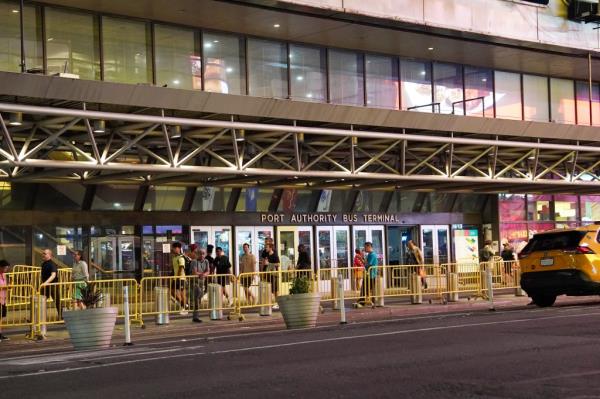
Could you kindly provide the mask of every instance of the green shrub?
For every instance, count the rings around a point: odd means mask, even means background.
[[[81,288],[81,297],[82,295],[81,301],[85,306],[85,308],[95,308],[102,299],[103,295],[101,290],[97,289],[96,285],[90,282],[86,282],[85,286]]]
[[[294,278],[292,285],[289,292],[290,295],[297,294],[302,294],[309,293],[310,289],[310,285],[309,280],[305,277],[303,276],[301,277],[298,276]]]

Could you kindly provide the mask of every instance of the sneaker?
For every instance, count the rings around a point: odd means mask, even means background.
[[[201,323],[202,321],[201,319],[197,318],[193,318],[193,319],[192,321],[197,323]]]
[[[188,313],[188,311],[184,309],[182,309],[179,314],[183,316],[187,315]]]
[[[272,310],[279,310],[279,306],[276,304],[272,306]]]

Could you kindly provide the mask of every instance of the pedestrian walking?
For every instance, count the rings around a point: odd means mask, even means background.
[[[421,249],[415,244],[413,240],[409,240],[407,243],[407,263],[410,265],[415,265],[414,270],[410,273],[416,273],[420,278],[421,284],[424,290],[428,288],[426,273],[424,265],[424,261]]]
[[[45,248],[42,253],[41,278],[40,293],[48,299],[52,298],[55,304],[58,320],[62,319],[61,297],[60,286],[55,284],[59,284],[58,268],[54,261],[52,260],[53,254],[52,250]]]
[[[307,271],[312,270],[310,257],[306,247],[303,243],[298,246],[298,258],[296,266],[296,269],[304,272],[297,272],[297,276],[301,277],[310,278],[310,273]]]
[[[208,244],[206,248],[206,258],[208,261],[210,266],[210,270],[211,274],[214,273],[214,260],[213,253],[214,245],[210,244]]]
[[[365,271],[366,273],[363,279],[361,290],[361,297],[355,305],[357,307],[361,307],[370,301],[370,287],[374,287],[375,279],[377,275],[377,270],[378,262],[377,255],[374,250],[371,242],[366,242],[364,245],[364,250],[367,255],[365,263]]]
[[[172,283],[173,293],[176,300],[180,306],[180,315],[187,315],[187,309],[185,286],[186,281],[185,274],[186,259],[182,252],[182,246],[180,242],[174,242],[172,245],[172,260],[173,274],[174,278]]]
[[[74,258],[74,262],[72,268],[72,281],[75,283],[74,288],[73,298],[76,303],[76,308],[81,309],[86,308],[82,301],[83,297],[82,289],[83,290],[89,280],[89,272],[87,263],[83,259],[83,252],[80,250],[75,250],[73,254]]]
[[[276,302],[276,297],[278,294],[279,287],[278,286],[279,279],[277,273],[280,267],[280,259],[275,250],[273,244],[267,244],[265,248],[266,250],[266,264],[265,271],[270,272],[268,276],[268,280],[271,284],[271,291],[273,307],[274,310],[278,310],[280,308]]]
[[[509,242],[505,242],[503,245],[503,249],[500,255],[503,261],[505,281],[509,284],[513,281],[513,269],[515,266],[515,255],[513,250]]]
[[[199,316],[199,312],[201,308],[201,301],[205,291],[206,285],[206,279],[210,272],[210,264],[206,256],[206,249],[194,248],[194,251],[191,253],[192,257],[191,265],[192,275],[197,277],[191,281],[193,281],[193,316],[192,321],[198,323],[202,322]]]
[[[495,253],[491,245],[492,245],[492,241],[487,239],[484,243],[484,248],[480,249],[479,258],[480,262],[487,262],[492,260]]]
[[[216,256],[214,260],[214,269],[217,276],[217,282],[221,285],[222,289],[222,293],[226,300],[229,307],[232,303],[227,292],[226,287],[229,283],[229,276],[228,276],[231,272],[231,264],[228,258],[224,253],[222,247],[216,247]]]
[[[9,340],[9,338],[2,334],[2,319],[7,317],[7,313],[8,285],[8,279],[6,274],[10,265],[6,260],[2,259],[0,262],[0,341],[5,340]]]
[[[364,273],[365,265],[365,259],[363,253],[358,247],[356,250],[355,248],[355,253],[353,261],[353,266],[354,286],[356,290],[360,289],[360,285],[362,281]]]
[[[251,291],[251,287],[253,282],[254,274],[256,271],[256,265],[257,263],[255,255],[250,252],[250,245],[247,243],[243,243],[243,254],[240,258],[240,282],[244,290],[247,304],[252,306],[255,302],[255,299]]]

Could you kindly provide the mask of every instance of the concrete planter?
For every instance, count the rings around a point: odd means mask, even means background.
[[[63,317],[73,345],[76,350],[89,349],[102,349],[107,348],[110,344],[117,316],[118,308],[114,307],[106,308],[93,308],[82,310],[77,310],[63,311]]]
[[[320,293],[308,293],[304,294],[299,294],[279,296],[277,298],[277,302],[284,319],[287,329],[315,327],[317,318],[319,311],[320,300],[321,296]]]

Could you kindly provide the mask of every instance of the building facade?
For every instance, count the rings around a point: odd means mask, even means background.
[[[140,0],[136,2],[55,0],[40,2],[0,0],[0,255],[14,263],[38,264],[42,248],[51,247],[62,264],[71,264],[70,248],[84,248],[90,261],[123,277],[168,271],[170,241],[222,246],[236,264],[244,242],[258,255],[266,237],[273,237],[284,264],[294,265],[298,244],[309,247],[314,269],[351,266],[353,250],[372,240],[382,265],[405,263],[406,242],[412,239],[422,247],[427,264],[476,260],[483,240],[510,241],[518,250],[534,232],[600,220],[600,191],[597,134],[600,123],[600,74],[597,70],[600,35],[593,25],[567,19],[569,2],[504,0],[386,0],[369,2],[349,0],[234,1]]]

